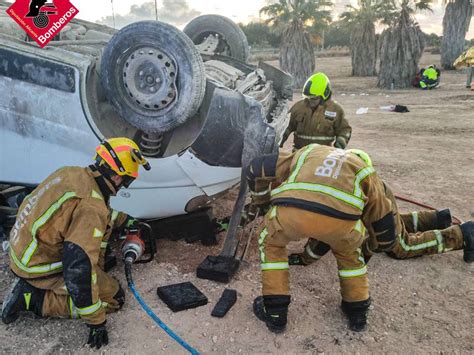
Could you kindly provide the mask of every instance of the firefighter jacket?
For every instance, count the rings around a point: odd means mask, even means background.
[[[276,154],[259,157],[254,159],[246,170],[247,178],[253,201],[258,205],[263,205],[269,202],[274,206],[280,205],[294,207],[340,219],[359,221],[367,227],[368,231],[378,242],[378,251],[388,250],[393,246],[395,239],[395,223],[392,211],[392,203],[386,196],[383,183],[376,173],[367,154],[361,151],[344,150],[316,144],[312,144],[291,154],[281,152]]]
[[[106,245],[112,229],[126,222],[127,215],[111,210],[108,205],[108,196],[97,183],[100,174],[90,168],[72,167],[65,167],[53,173],[32,192],[23,202],[19,209],[16,221],[10,235],[10,267],[16,275],[25,279],[36,279],[62,273],[64,278],[66,288],[72,300],[71,306],[88,324],[99,324],[105,322],[105,311],[99,298],[96,269],[102,265]]]
[[[336,102],[331,99],[319,104],[315,109],[311,102],[311,99],[306,98],[297,102],[290,110],[290,120],[289,125],[284,134],[282,144],[286,141],[290,134],[294,131],[294,145],[295,149],[299,149],[307,145],[314,143],[330,146],[335,140],[335,146],[344,149],[348,143],[351,137],[352,129],[345,117],[342,107]]]

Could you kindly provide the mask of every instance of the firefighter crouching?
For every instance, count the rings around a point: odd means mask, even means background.
[[[473,234],[474,223],[468,222],[460,226],[452,226],[452,217],[449,209],[433,211],[419,211],[403,214],[399,213],[396,200],[390,188],[384,183],[385,196],[391,201],[392,211],[395,221],[395,231],[397,238],[394,247],[387,255],[396,259],[405,259],[423,255],[430,255],[463,249],[463,234],[468,235]],[[318,260],[330,250],[329,245],[311,237],[302,252],[289,255],[289,265],[308,265]],[[376,238],[369,228],[369,236],[364,242],[362,250],[366,259],[369,259],[377,248]],[[464,261],[469,262],[474,262],[473,245],[469,248],[466,243],[464,250]],[[363,152],[356,150],[350,150],[362,156]],[[367,156],[369,164],[373,164]],[[469,243],[469,237],[464,242]]]
[[[370,247],[370,252],[397,252],[399,247],[408,252],[419,252],[422,248],[416,242],[428,247],[461,249],[464,245],[465,260],[474,261],[474,222],[469,222],[443,230],[436,234],[434,242],[427,233],[422,239],[410,238],[402,241],[397,235],[398,220],[394,214],[393,203],[386,193],[384,184],[375,171],[367,154],[361,151],[335,149],[331,147],[313,144],[291,154],[283,153],[259,157],[253,160],[247,170],[247,177],[254,204],[263,208],[271,201],[271,207],[265,216],[264,225],[258,240],[261,260],[263,296],[257,297],[254,302],[254,314],[265,323],[270,330],[277,333],[285,330],[290,299],[289,282],[289,266],[286,246],[291,241],[312,238],[322,243],[319,248],[331,250],[337,261],[342,297],[342,309],[347,316],[350,330],[360,331],[366,328],[367,311],[370,303],[366,261],[363,248]],[[366,227],[371,237],[369,244],[364,241]]]
[[[289,135],[294,131],[294,150],[299,149],[309,144],[315,143],[330,146],[334,143],[334,147],[344,149],[347,145],[351,137],[352,129],[344,115],[344,111],[338,103],[331,99],[332,93],[330,81],[326,75],[322,73],[316,73],[309,78],[304,86],[303,93],[304,98],[296,103],[290,110],[290,120],[289,125],[284,133],[280,147],[283,147],[284,142],[288,139]]]
[[[16,276],[10,292],[3,303],[2,312],[2,320],[6,325],[16,320],[21,312],[30,311],[41,317],[53,317],[82,318],[90,329],[88,343],[97,348],[108,343],[108,337],[106,327],[106,313],[118,310],[125,302],[125,294],[117,281],[104,272],[104,258],[108,240],[113,230],[135,223],[133,218],[109,208],[109,198],[116,195],[122,187],[126,188],[137,178],[140,164],[149,170],[150,166],[142,156],[138,146],[129,138],[112,138],[102,142],[96,151],[95,164],[88,167],[65,167],[56,171],[38,186],[25,200],[20,207],[15,224],[10,236],[10,266]]]

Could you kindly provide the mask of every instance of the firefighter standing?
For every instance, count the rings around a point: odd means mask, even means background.
[[[297,102],[290,110],[290,120],[289,125],[284,134],[280,147],[283,147],[284,142],[288,139],[289,135],[294,131],[294,150],[299,149],[309,144],[314,143],[331,146],[334,142],[335,147],[344,149],[347,145],[351,137],[352,129],[344,115],[344,111],[338,103],[331,99],[332,93],[330,81],[326,75],[322,73],[316,73],[309,78],[306,83],[303,90],[303,95],[305,98]]]
[[[348,317],[350,329],[357,331],[365,330],[368,307],[370,303],[366,261],[363,253],[365,227],[371,236],[371,252],[395,251],[399,242],[391,199],[387,197],[384,185],[372,166],[368,155],[361,151],[350,151],[314,144],[290,154],[283,153],[259,157],[253,160],[246,172],[254,205],[263,206],[271,201],[272,206],[265,216],[265,226],[258,237],[262,274],[262,295],[254,300],[254,313],[273,332],[282,332],[286,328],[288,307],[290,303],[289,280],[289,267],[286,247],[289,242],[313,237],[329,246],[337,261],[342,297],[342,309]],[[474,259],[474,222],[467,222],[460,226],[454,226],[436,233],[434,242],[429,234],[422,238],[407,239],[405,246],[413,251],[435,245],[437,250],[460,249],[464,246],[465,259]],[[272,183],[280,186],[271,190]]]
[[[396,200],[390,188],[384,182],[384,188],[385,196],[391,201],[392,211],[395,222],[395,231],[397,239],[392,250],[386,254],[394,259],[405,259],[423,255],[429,255],[448,252],[446,251],[458,250],[463,248],[463,240],[459,236],[459,231],[458,227],[452,227],[452,217],[449,209],[433,211],[419,211],[403,214],[399,213]],[[318,260],[330,250],[329,245],[311,237],[307,243],[302,253],[289,255],[289,265],[308,265]],[[373,250],[377,249],[375,236],[369,233],[369,237],[364,242],[362,249],[366,262],[373,254]],[[464,258],[466,262],[474,262],[474,254],[470,253],[468,249],[465,249]],[[351,150],[362,156],[366,153],[356,150]],[[448,237],[453,233],[458,236],[454,238]],[[465,224],[462,229],[467,229],[469,224]],[[370,166],[372,164],[367,155]]]
[[[41,317],[54,317],[83,318],[90,330],[88,342],[91,346],[99,348],[109,342],[106,327],[106,312],[112,312],[120,308],[125,300],[125,294],[117,281],[103,271],[105,251],[112,230],[133,222],[132,218],[109,208],[109,198],[114,195],[123,187],[127,188],[138,176],[139,165],[143,165],[145,169],[150,170],[148,162],[143,158],[137,145],[129,138],[113,138],[102,142],[96,151],[95,164],[85,168],[77,167],[67,167],[57,170],[38,186],[25,200],[20,207],[15,224],[10,235],[10,266],[16,276],[10,292],[4,301],[2,309],[2,320],[6,325],[16,320],[22,311],[30,311]]]

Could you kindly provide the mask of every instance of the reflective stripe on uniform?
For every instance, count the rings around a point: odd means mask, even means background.
[[[92,273],[91,278],[91,280],[92,284],[96,284],[97,282],[97,275],[96,273]]]
[[[407,245],[401,234],[398,236],[400,245],[404,251],[416,251],[438,246],[438,253],[442,253],[444,251],[443,238],[441,233],[438,229],[433,231],[435,234],[436,238],[437,239],[426,242],[420,244],[412,245]]]
[[[79,313],[78,315],[77,309],[74,305],[70,296],[68,296],[68,302],[70,315],[72,319],[76,319],[80,318]]]
[[[356,177],[354,183],[354,195],[357,197],[361,198],[362,196],[362,192],[361,187],[360,185],[362,181],[370,175],[375,173],[375,169],[372,167],[368,167],[359,171],[356,175]]]
[[[361,248],[358,248],[357,251],[359,255],[358,256],[358,260],[363,264],[361,265],[365,265],[365,259],[363,255],[362,256],[362,252]]]
[[[51,217],[57,212],[66,201],[77,196],[75,192],[66,192],[62,197],[51,205],[43,214],[43,215],[34,222],[31,230],[32,240],[24,252],[20,262],[25,266],[27,266],[31,259],[38,246],[38,242],[36,238],[36,234],[39,229],[48,222]]]
[[[104,235],[102,231],[97,228],[94,228],[93,233],[93,237],[96,238],[103,237]]]
[[[414,232],[417,232],[418,230],[418,222],[419,218],[418,216],[418,212],[412,212],[411,215],[412,213],[413,224]]]
[[[81,308],[77,308],[77,311],[80,316],[85,316],[90,315],[94,313],[100,309],[102,305],[101,301],[99,299],[99,301],[92,305],[87,307]]]
[[[101,200],[103,200],[103,198],[99,193],[94,190],[92,190],[91,197],[94,198]]]
[[[18,268],[27,273],[32,274],[36,274],[49,273],[49,272],[62,269],[63,265],[62,262],[56,262],[49,264],[44,264],[30,267],[24,266],[21,262],[17,257],[12,248],[10,246],[10,255],[14,263]]]
[[[299,134],[295,133],[296,137],[303,139],[315,141],[331,141],[335,139],[335,136],[311,136]]]
[[[366,273],[367,275],[367,266],[364,265],[363,267],[356,269],[347,269],[339,270],[339,276],[342,278],[348,278],[364,276]]]
[[[308,256],[315,260],[319,260],[321,257],[313,252],[310,246],[310,244],[307,244],[305,248],[305,251]]]
[[[101,242],[101,249],[106,249],[107,248],[108,242]]]
[[[287,183],[272,191],[272,196],[276,195],[280,193],[288,191],[301,190],[305,191],[322,193],[335,198],[344,202],[352,206],[357,208],[362,211],[365,205],[364,200],[358,197],[346,192],[337,189],[333,187],[328,186],[319,184],[307,183]]]
[[[289,268],[289,266],[288,262],[272,262],[270,263],[262,263],[261,266],[261,270],[264,271],[286,270],[290,269]]]
[[[112,210],[111,218],[111,222],[112,226],[113,224],[117,218],[119,213],[117,210]]]
[[[361,235],[365,235],[366,228],[361,220],[358,220],[354,228],[354,230],[361,234]]]
[[[268,234],[268,231],[266,227],[265,227],[260,234],[258,242],[259,246],[261,261],[264,262],[265,260],[265,255],[263,243]]]
[[[291,183],[295,182],[296,178],[300,171],[308,155],[317,145],[318,144],[311,144],[305,149],[298,159],[296,166],[293,172],[290,176],[287,183]]]
[[[272,219],[276,217],[277,211],[277,206],[273,206],[270,213],[270,219]]]

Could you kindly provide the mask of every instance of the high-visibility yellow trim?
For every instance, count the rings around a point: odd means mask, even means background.
[[[362,236],[365,235],[366,229],[362,221],[360,220],[358,220],[355,225],[354,230],[361,234]]]
[[[308,140],[317,141],[331,141],[335,139],[335,136],[314,136],[304,135],[296,133],[295,135],[299,138]]]
[[[106,249],[107,248],[108,242],[101,242],[101,249]]]
[[[20,262],[25,266],[27,266],[31,259],[38,246],[38,242],[36,238],[36,233],[43,225],[47,223],[52,216],[57,212],[66,201],[77,196],[75,192],[66,192],[60,199],[55,202],[44,212],[42,216],[33,223],[31,231],[32,239],[30,243],[24,252]]]
[[[364,200],[358,197],[351,194],[326,185],[309,183],[288,183],[283,185],[272,191],[272,197],[282,192],[300,190],[312,192],[322,193],[335,198],[344,202],[362,211],[365,205]]]
[[[262,263],[261,266],[261,270],[264,271],[270,271],[287,270],[289,269],[289,265],[288,262],[273,262],[269,263]]]
[[[117,218],[119,214],[120,213],[116,210],[112,210],[111,219],[112,224],[114,223]]]
[[[339,270],[339,276],[342,278],[350,278],[364,276],[366,273],[367,275],[367,266],[364,265],[363,267],[356,269],[347,269]]]
[[[418,212],[413,212],[411,213],[412,215],[413,224],[414,228],[414,232],[417,232],[418,230],[418,223],[419,219]]]
[[[277,206],[273,206],[270,213],[270,219],[272,219],[276,217],[277,213]]]
[[[103,200],[103,198],[99,193],[94,190],[92,190],[91,197],[94,198],[101,200]]]
[[[416,251],[425,249],[437,246],[438,248],[438,253],[442,253],[445,249],[444,250],[443,238],[441,233],[438,229],[434,231],[436,239],[422,243],[414,245],[407,245],[401,234],[398,236],[399,242],[403,250],[408,251]]]
[[[70,315],[72,319],[76,319],[80,318],[79,313],[78,315],[77,309],[74,304],[73,305],[72,299],[69,295],[68,298],[68,303]]]
[[[23,295],[25,300],[26,308],[26,310],[29,310],[30,306],[31,297],[31,293],[24,293]]]
[[[360,264],[365,265],[365,259],[363,255],[362,256],[362,252],[361,248],[359,248],[357,249],[358,255],[358,260],[362,263]]]
[[[81,308],[77,308],[77,311],[80,316],[85,316],[90,315],[94,313],[100,309],[102,305],[101,301],[99,299],[99,301],[92,305],[87,307]]]
[[[93,237],[97,238],[102,237],[104,236],[102,235],[104,235],[102,231],[97,228],[94,228],[93,233]]]
[[[16,255],[13,250],[14,249],[10,247],[10,256],[15,265],[20,269],[25,272],[31,274],[41,274],[48,273],[52,271],[60,270],[63,266],[62,262],[54,262],[49,264],[45,264],[29,267],[23,265]]]
[[[354,195],[359,198],[363,197],[362,196],[362,190],[360,185],[363,180],[369,176],[375,173],[375,169],[372,167],[368,167],[359,171],[356,175],[356,177],[354,183]]]
[[[312,144],[307,146],[307,147],[303,152],[298,159],[296,166],[294,170],[290,176],[287,183],[291,183],[295,182],[296,178],[300,171],[309,153],[317,146],[319,145],[315,144]]]
[[[258,242],[259,246],[261,261],[264,262],[265,262],[265,253],[263,243],[268,234],[268,231],[266,227],[265,227],[260,234]]]
[[[96,273],[92,273],[91,278],[91,280],[92,284],[96,284],[97,282],[97,275]]]

